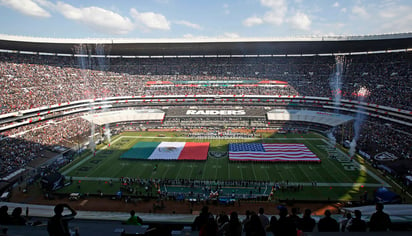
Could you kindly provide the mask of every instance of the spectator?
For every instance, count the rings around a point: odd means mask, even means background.
[[[297,208],[293,208],[291,209],[291,213],[288,217],[291,221],[295,223],[296,227],[298,224],[298,223],[301,219],[297,214],[297,210],[298,210]]]
[[[319,220],[318,225],[318,231],[321,232],[339,232],[339,225],[337,221],[331,217],[331,213],[330,210],[325,210],[325,214],[324,212],[325,217]]]
[[[199,215],[199,216],[196,217],[192,225],[192,230],[195,231],[199,231],[207,222],[208,224],[208,220],[211,215],[211,213],[209,213],[209,208],[206,206],[204,206],[201,211]]]
[[[304,232],[312,232],[316,224],[316,222],[311,216],[311,210],[306,208],[303,216],[298,222],[298,229],[302,230]]]
[[[269,225],[270,229],[270,230],[273,234],[274,236],[275,234],[276,224],[277,220],[276,216],[272,215],[274,216],[271,216]]]
[[[250,221],[249,221],[244,225],[246,236],[262,236],[266,235],[266,234],[263,228],[259,217],[255,212],[251,212],[250,219]]]
[[[297,235],[296,225],[294,221],[288,217],[287,218],[288,212],[287,208],[282,206],[282,207],[279,208],[279,218],[275,224],[274,229],[271,231],[277,236],[286,236]]]
[[[226,236],[241,236],[242,232],[242,226],[239,220],[237,212],[232,212],[230,216],[230,220],[229,220],[228,224],[225,225],[224,234]]]
[[[68,224],[69,221],[74,219],[74,217],[77,213],[76,211],[67,204],[57,204],[54,209],[55,215],[49,219],[47,227],[47,230],[50,236],[71,236]],[[63,212],[65,208],[66,208],[71,211],[71,213],[67,215],[62,215]]]
[[[133,210],[130,211],[130,216],[125,223],[125,224],[130,225],[140,225],[144,222],[143,221],[140,217],[135,215],[135,211]]]
[[[218,217],[216,221],[217,221],[219,232],[219,234],[224,234],[225,230],[226,232],[226,227],[229,223],[229,218],[225,212],[222,212]]]
[[[349,232],[365,232],[366,230],[366,223],[365,221],[361,219],[362,214],[360,210],[354,210],[355,218],[351,219],[348,223],[347,228]]]
[[[22,213],[22,209],[21,207],[17,207],[12,211],[11,218],[11,224],[16,225],[25,225],[27,220],[21,215]]]
[[[263,228],[266,232],[266,230],[269,225],[269,219],[264,213],[264,208],[260,207],[262,208],[259,208],[259,213],[258,215],[262,225]]]
[[[209,214],[206,222],[201,228],[199,232],[199,236],[216,236],[218,233],[218,225],[212,214]]]
[[[246,225],[250,222],[251,216],[251,212],[248,210],[246,210],[245,215],[246,216],[245,219],[243,219],[242,223],[243,227],[243,231],[246,231],[245,226],[246,228]]]
[[[384,205],[381,203],[377,203],[376,206],[376,212],[372,214],[369,224],[370,231],[374,232],[383,231],[388,231],[389,228],[391,224],[391,221],[389,215],[384,212],[383,213]]]
[[[0,224],[5,225],[6,225],[10,224],[11,220],[10,215],[8,213],[8,206],[4,205],[5,206],[1,206],[0,211]]]
[[[347,217],[345,219],[341,221],[341,231],[343,232],[348,231],[347,228],[348,224],[352,219],[352,215],[349,211],[348,214],[347,212],[345,216]]]

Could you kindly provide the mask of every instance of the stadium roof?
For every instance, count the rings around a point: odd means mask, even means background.
[[[97,44],[104,46],[105,54],[127,56],[169,56],[212,55],[285,55],[345,53],[364,52],[395,50],[404,50],[412,48],[412,33],[365,36],[319,37],[283,39],[241,39],[226,41],[219,39],[196,40],[172,39],[147,40],[117,39],[58,39],[34,38],[0,35],[0,49],[5,50],[65,54],[75,54],[75,48],[81,44],[86,45],[88,49],[92,49],[91,54],[96,54],[95,49]]]
[[[140,109],[136,110],[113,111],[98,113],[90,114],[81,117],[97,125],[102,125],[119,122],[138,121],[160,121],[164,119],[165,112],[157,109]]]

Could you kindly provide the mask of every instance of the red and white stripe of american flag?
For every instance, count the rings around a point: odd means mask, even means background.
[[[229,159],[236,161],[271,161],[275,162],[288,161],[299,161],[320,162],[320,159],[303,144],[275,143],[264,143],[261,145],[265,148],[265,152],[253,152],[253,151],[235,152],[229,151]]]

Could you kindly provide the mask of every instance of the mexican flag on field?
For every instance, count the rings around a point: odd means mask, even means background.
[[[203,142],[199,143],[195,142],[139,142],[120,157],[126,159],[136,159],[159,160],[206,160],[208,152],[209,146],[209,142]]]

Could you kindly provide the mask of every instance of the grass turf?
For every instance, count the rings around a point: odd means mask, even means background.
[[[209,151],[222,152],[227,152],[228,143],[235,142],[298,143],[303,143],[322,160],[322,164],[312,163],[294,163],[230,162],[227,157],[219,158],[209,157],[207,161],[165,161],[143,160],[128,160],[120,159],[121,155],[127,151],[139,141],[154,142],[165,141],[195,141],[194,139],[176,135],[176,133],[168,134],[161,133],[167,137],[157,137],[157,133],[146,133],[130,132],[113,138],[111,145],[102,145],[98,147],[97,153],[94,157],[90,155],[82,156],[80,160],[63,169],[65,175],[81,177],[102,177],[113,178],[126,177],[151,178],[215,180],[240,180],[263,181],[315,182],[336,183],[378,183],[376,180],[341,155],[338,159],[332,159],[328,157],[326,145],[320,136],[316,134],[296,135],[277,135],[260,139],[203,139],[198,141],[211,142]],[[157,171],[152,170],[157,164]]]

